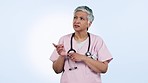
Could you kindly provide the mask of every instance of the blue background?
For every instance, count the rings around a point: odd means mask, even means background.
[[[94,12],[95,19],[89,31],[90,32],[101,36],[105,42],[112,55],[114,58],[109,65],[109,69],[107,73],[102,75],[102,79],[103,83],[147,83],[148,81],[147,76],[148,78],[148,63],[146,62],[148,57],[148,4],[148,0],[88,0],[90,1],[82,0],[72,0],[74,1],[66,0],[59,1],[57,0],[1,0],[0,3],[0,83],[59,83],[60,78],[61,74],[56,75],[52,69],[52,63],[49,58],[54,48],[51,43],[57,43],[59,38],[64,35],[73,32],[72,24],[73,14],[73,10],[78,6],[82,5],[86,5],[90,7]]]

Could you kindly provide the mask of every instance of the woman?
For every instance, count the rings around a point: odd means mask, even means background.
[[[57,74],[62,72],[61,81],[61,83],[101,83],[101,78],[100,74],[102,73],[106,73],[108,68],[108,64],[112,59],[112,57],[105,44],[102,39],[98,36],[88,32],[88,30],[90,27],[94,19],[93,13],[91,9],[89,7],[85,6],[80,6],[76,8],[74,12],[73,25],[73,29],[76,31],[73,33],[67,34],[60,38],[58,45],[54,44],[53,44],[55,47],[56,48],[52,54],[50,58],[53,63],[53,69]]]

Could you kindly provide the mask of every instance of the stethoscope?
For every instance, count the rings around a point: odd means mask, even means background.
[[[76,51],[77,50],[73,49],[73,42],[72,41],[75,34],[74,32],[71,37],[70,44],[71,46],[68,52],[66,53],[76,53]],[[91,42],[90,33],[87,33],[89,38],[89,42],[87,52],[86,51],[85,55],[92,58],[92,55],[90,51],[89,52]],[[76,66],[72,67],[72,64],[71,66],[70,62],[68,57],[68,61],[70,68],[69,67],[70,72],[72,70],[74,70],[78,68]]]

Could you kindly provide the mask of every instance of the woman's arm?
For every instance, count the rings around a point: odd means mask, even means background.
[[[91,69],[96,72],[99,73],[106,73],[108,68],[108,62],[106,61],[103,62],[96,60],[93,59],[88,57],[86,57],[82,59],[90,68]]]
[[[88,67],[92,70],[97,73],[106,73],[108,68],[108,61],[100,62],[102,61],[95,60],[91,58],[84,55],[83,55],[76,53],[72,53],[74,54],[70,54],[72,55],[70,56],[73,61],[83,61],[87,66],[88,64]]]
[[[67,57],[67,53],[65,52],[64,45],[62,44],[57,45],[53,44],[56,49],[56,50],[59,55],[58,59],[57,60],[53,62],[53,68],[54,70],[57,74],[62,72],[64,69],[64,65],[65,61],[64,60],[66,55]]]
[[[64,57],[63,56],[59,56],[57,60],[53,62],[53,68],[54,70],[57,74],[62,72],[64,69],[64,65],[65,61],[64,63]]]

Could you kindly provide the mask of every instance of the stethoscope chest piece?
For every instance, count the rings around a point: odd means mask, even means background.
[[[85,55],[89,57],[93,56],[92,55],[91,52],[86,52]]]

